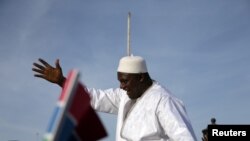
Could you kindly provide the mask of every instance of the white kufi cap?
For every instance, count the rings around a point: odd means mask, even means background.
[[[138,56],[126,56],[122,58],[121,57],[119,64],[117,72],[118,70],[118,72],[129,73],[143,73],[147,72],[146,62],[145,61],[142,57]]]

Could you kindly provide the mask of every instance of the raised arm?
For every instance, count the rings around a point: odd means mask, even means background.
[[[66,79],[63,75],[63,73],[61,67],[59,63],[59,59],[58,58],[55,62],[55,67],[53,67],[45,61],[43,59],[39,58],[38,61],[41,63],[33,63],[33,68],[31,69],[35,72],[34,76],[37,77],[39,77],[44,79],[52,83],[58,84],[59,86],[63,87],[63,85]]]

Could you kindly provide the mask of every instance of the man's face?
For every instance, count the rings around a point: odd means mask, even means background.
[[[126,91],[129,98],[132,99],[136,99],[142,95],[141,84],[141,76],[140,74],[136,74],[124,73],[118,72],[118,79],[120,83],[120,88]]]

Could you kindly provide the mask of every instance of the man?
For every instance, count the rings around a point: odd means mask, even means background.
[[[146,140],[171,141],[197,141],[189,119],[184,107],[183,103],[157,82],[151,79],[148,73],[145,60],[141,57],[137,56],[127,56],[120,59],[118,67],[117,74],[120,84],[120,88],[103,90],[93,89],[88,89],[91,99],[91,104],[96,111],[118,114],[116,137],[116,141],[142,141]],[[34,63],[33,71],[37,72],[36,77],[40,77],[53,83],[55,83],[62,87],[65,80],[58,59],[55,64],[55,68],[50,65],[42,59],[38,60],[43,64]]]
[[[208,141],[208,125],[206,128],[202,130],[203,136],[202,137],[202,141]],[[211,124],[207,124],[210,125],[216,125],[216,119],[215,118],[211,118]]]

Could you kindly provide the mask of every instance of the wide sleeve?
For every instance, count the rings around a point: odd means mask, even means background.
[[[163,97],[160,101],[158,106],[156,114],[157,114],[160,125],[163,130],[164,137],[165,136],[167,136],[172,141],[195,141],[197,140],[194,133],[191,123],[188,117],[187,113],[183,104],[182,101],[179,100],[172,97]]]
[[[113,114],[117,114],[118,112],[119,105],[120,103],[120,99],[124,92],[124,91],[118,88],[116,89],[109,89],[103,90],[91,88],[89,89],[87,89],[90,95],[91,99],[91,105],[96,111],[109,113]]]

